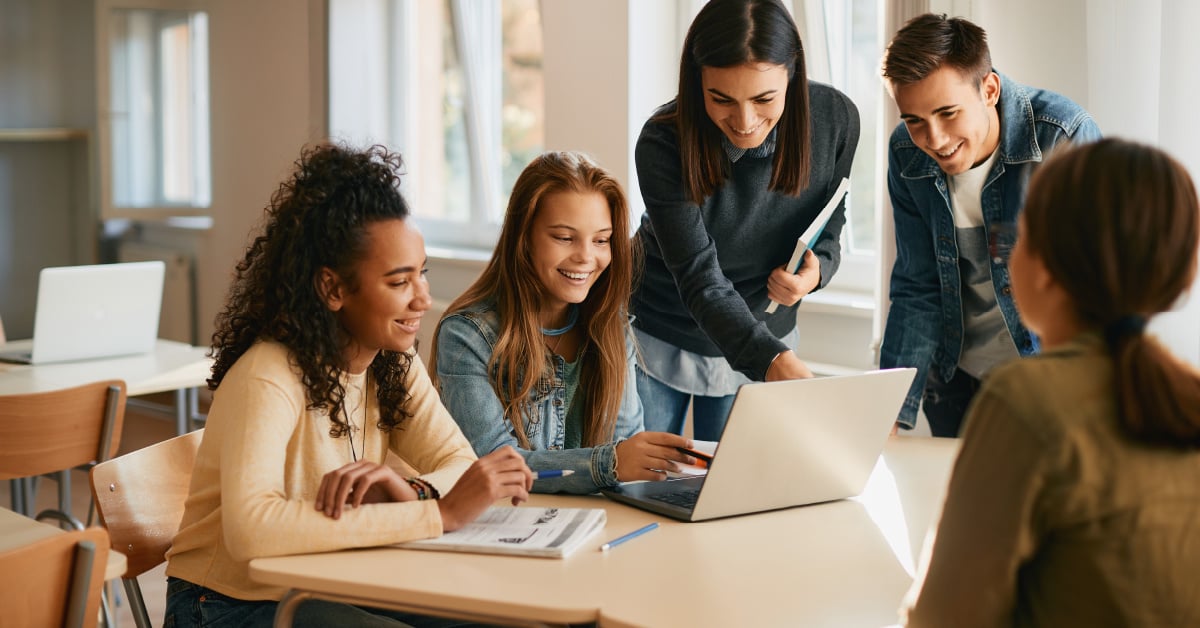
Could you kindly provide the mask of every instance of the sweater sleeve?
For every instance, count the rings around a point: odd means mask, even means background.
[[[403,429],[392,433],[391,446],[394,452],[413,465],[421,474],[421,478],[429,482],[443,495],[450,491],[462,475],[477,458],[470,444],[442,402],[431,381],[425,366],[418,356],[414,355],[409,374],[410,407],[413,414],[409,424]]]
[[[271,360],[260,359],[247,368],[232,370],[222,382],[218,395],[223,411],[211,417],[204,440],[213,439],[220,473],[220,503],[223,540],[232,559],[242,561],[262,557],[383,545],[436,536],[442,533],[439,509],[433,500],[372,504],[345,510],[337,521],[315,509],[314,496],[287,494],[285,477],[289,468],[299,468],[311,487],[328,469],[304,468],[319,458],[314,441],[295,437],[308,414],[302,386],[287,364],[286,352],[280,349]],[[434,476],[437,483],[456,477],[454,470],[470,461],[469,449],[452,454],[466,446],[465,441],[445,424],[445,417],[422,416],[433,412],[428,396],[418,385],[414,395],[415,420],[400,432],[415,441],[403,451],[422,463],[446,462],[447,478]],[[414,368],[413,379],[424,373]],[[450,441],[437,447],[442,438]]]

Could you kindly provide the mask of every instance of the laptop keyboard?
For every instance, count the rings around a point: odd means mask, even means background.
[[[691,509],[695,506],[700,490],[699,488],[683,488],[679,490],[667,493],[657,494],[648,496],[652,499],[687,509]]]

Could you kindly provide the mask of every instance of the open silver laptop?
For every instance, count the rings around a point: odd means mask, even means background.
[[[684,521],[698,521],[842,499],[861,494],[880,454],[917,370],[913,368],[873,371],[861,374],[786,381],[746,384],[740,387],[706,476],[656,482],[627,483],[602,491],[608,498]]]
[[[46,268],[40,270],[32,344],[32,350],[0,352],[0,361],[41,364],[146,353],[153,350],[158,333],[165,268],[161,261]]]

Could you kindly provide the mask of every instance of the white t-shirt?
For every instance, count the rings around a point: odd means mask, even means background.
[[[991,273],[991,258],[982,209],[982,193],[984,185],[996,160],[997,150],[982,163],[961,174],[947,177],[959,254],[964,334],[962,351],[958,364],[959,368],[976,378],[980,378],[995,366],[1019,355],[998,305]]]

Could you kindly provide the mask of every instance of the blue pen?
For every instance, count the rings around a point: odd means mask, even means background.
[[[651,523],[634,531],[619,537],[600,546],[600,551],[607,551],[614,547],[630,540],[646,533],[658,527],[658,523]]]
[[[533,479],[543,479],[565,477],[574,474],[574,470],[544,470],[540,471],[533,471]]]

